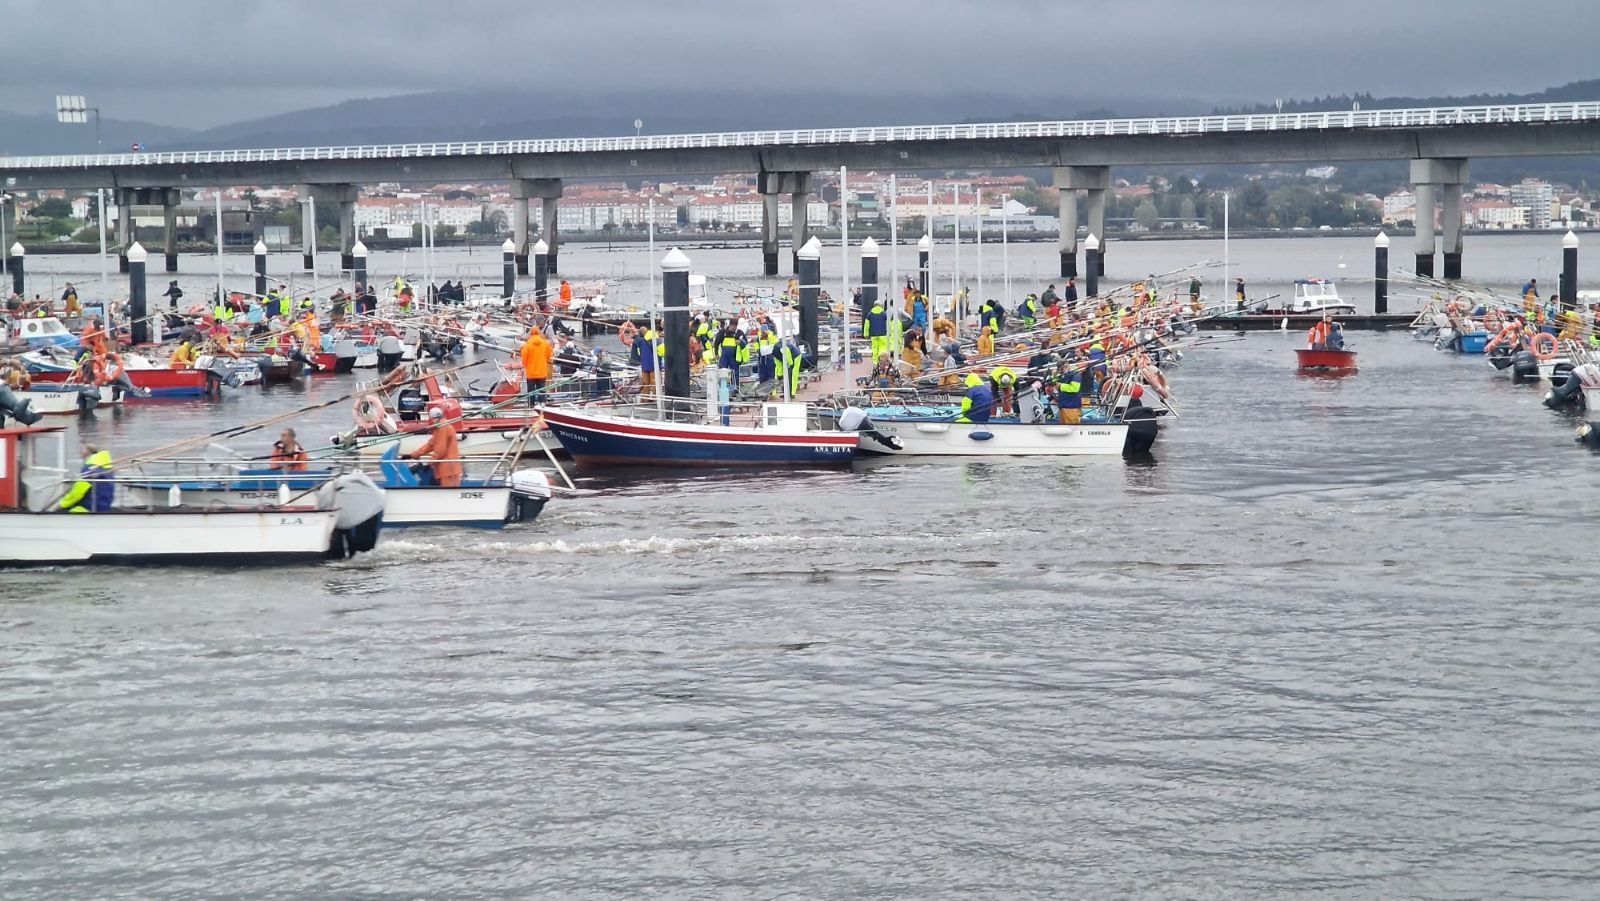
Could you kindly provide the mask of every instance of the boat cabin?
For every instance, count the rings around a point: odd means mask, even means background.
[[[76,349],[79,344],[77,337],[56,317],[30,317],[15,319],[7,337],[11,343],[25,345],[30,349],[37,349],[50,346],[59,346]]]
[[[1344,301],[1340,297],[1332,279],[1297,279],[1294,284],[1294,298],[1287,312],[1296,313],[1321,313],[1325,311],[1337,313],[1355,313],[1354,305]]]
[[[64,426],[0,428],[0,510],[41,512],[61,496],[67,480],[76,470],[70,467],[68,442],[69,432]]]

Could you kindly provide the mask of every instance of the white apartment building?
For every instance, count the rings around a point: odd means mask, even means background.
[[[1525,179],[1520,183],[1511,187],[1508,193],[1510,201],[1513,205],[1527,210],[1528,226],[1535,229],[1547,229],[1551,227],[1554,196],[1553,188],[1549,183],[1534,179]]]

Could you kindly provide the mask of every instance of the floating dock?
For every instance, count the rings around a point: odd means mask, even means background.
[[[1284,328],[1291,331],[1308,329],[1324,318],[1319,314],[1247,314],[1221,317],[1195,322],[1196,327],[1204,331],[1269,331]],[[1331,321],[1339,323],[1345,331],[1383,331],[1409,328],[1418,315],[1414,313],[1386,314],[1344,315],[1330,317]]]

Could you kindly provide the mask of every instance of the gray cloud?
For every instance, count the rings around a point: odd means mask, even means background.
[[[1550,0],[1516,9],[1496,0],[1455,0],[1449,4],[1360,0],[1315,4],[1274,0],[1155,0],[1071,2],[1060,0],[919,0],[913,3],[812,0],[784,3],[717,0],[595,0],[588,2],[453,0],[164,0],[133,6],[86,0],[5,0],[3,43],[9,63],[2,104],[21,113],[48,110],[55,93],[84,93],[110,116],[186,126],[208,126],[348,99],[425,91],[487,88],[847,91],[899,93],[988,92],[1032,100],[1052,96],[1243,101],[1355,91],[1417,95],[1533,90],[1597,74],[1579,40],[1600,25],[1600,5],[1588,0]]]

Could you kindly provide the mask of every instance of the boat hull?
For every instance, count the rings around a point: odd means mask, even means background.
[[[66,514],[11,512],[0,513],[0,564],[163,563],[214,565],[255,565],[286,560],[319,560],[328,552],[338,513],[334,510],[296,509],[212,512],[179,508],[174,510],[122,511],[88,514]]]
[[[1113,456],[1122,454],[1128,428],[1125,424],[1085,424],[975,423],[912,421],[885,421],[873,419],[873,427],[881,434],[897,438],[901,446],[897,448],[868,434],[862,434],[860,449],[862,453],[899,456]]]
[[[76,414],[80,412],[80,387],[40,382],[35,384],[34,388],[14,393],[30,402],[30,408],[33,412],[48,415],[61,415]],[[111,388],[103,386],[98,391],[98,404],[110,404],[120,402],[120,398],[116,398]]]
[[[434,486],[410,487],[391,487],[386,487],[384,519],[385,527],[444,525],[462,527],[496,529],[503,527],[511,517],[511,490],[508,486],[493,487],[487,486],[450,488]]]
[[[574,461],[582,465],[738,466],[800,465],[809,466],[847,466],[852,463],[860,440],[855,433],[827,432],[781,433],[759,429],[633,420],[547,409],[544,418]]]
[[[1295,350],[1298,369],[1307,370],[1334,371],[1352,371],[1356,369],[1356,352],[1347,350],[1321,350],[1300,348]]]
[[[135,388],[148,389],[152,398],[194,397],[204,397],[209,389],[209,380],[213,377],[204,369],[127,369],[127,375]],[[70,372],[42,372],[34,374],[34,381],[44,383],[64,383]]]

